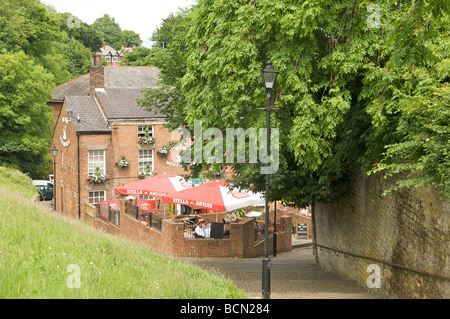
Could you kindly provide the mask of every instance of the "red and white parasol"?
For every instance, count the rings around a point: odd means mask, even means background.
[[[160,174],[147,178],[119,187],[115,188],[116,194],[139,196],[146,196],[161,197],[167,194],[191,188],[192,184],[189,182],[184,180],[181,176],[171,174],[167,174],[163,173],[165,174]]]
[[[264,195],[260,193],[256,193],[249,191],[244,191],[234,188],[228,188],[228,183],[221,181],[213,181],[208,183],[174,193],[162,196],[162,201],[165,202],[204,208],[217,212],[226,212],[245,207],[252,206],[264,206],[265,202]]]

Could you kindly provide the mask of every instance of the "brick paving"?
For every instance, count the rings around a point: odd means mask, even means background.
[[[354,282],[339,278],[335,275],[331,273],[323,271],[315,264],[311,246],[299,245],[290,252],[282,253],[278,253],[276,257],[270,256],[271,262],[271,299],[382,299],[387,297],[366,290],[360,287]],[[245,289],[248,298],[261,299],[261,282],[262,258],[185,258],[205,269],[214,271],[224,275],[232,280],[238,288]]]

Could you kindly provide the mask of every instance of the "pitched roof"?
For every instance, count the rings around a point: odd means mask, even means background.
[[[100,50],[102,54],[102,55],[106,56],[110,51],[112,55],[115,55],[118,51],[113,48],[110,46],[108,45],[103,46],[105,47],[100,48]],[[122,57],[124,55],[119,52],[119,53]]]
[[[66,97],[67,107],[65,108],[72,108],[72,121],[76,132],[82,132],[99,133],[110,132],[110,129],[106,120],[99,106],[96,101],[94,96],[73,96],[71,97]],[[78,115],[79,117],[79,122],[78,119]]]
[[[156,67],[128,66],[126,67],[122,66],[120,67],[105,67],[105,88],[142,88],[154,86],[158,82],[159,78],[160,70]]]
[[[141,91],[144,88],[155,86],[159,78],[159,70],[155,67],[105,67],[105,88],[95,90],[104,112],[108,119],[162,119],[166,118],[155,110],[149,111],[140,107],[136,101],[136,98],[143,98]],[[77,131],[89,132],[104,131],[109,131],[108,124],[94,97],[89,95],[90,91],[90,76],[87,74],[57,87],[54,92],[53,102],[58,102],[66,99],[68,108],[72,108],[73,112],[74,124]],[[77,122],[76,118],[79,113],[81,121]]]
[[[149,111],[139,106],[136,100],[143,98],[140,88],[106,88],[103,90],[97,90],[97,95],[109,119],[164,119],[166,116],[159,114],[157,110],[151,110]]]
[[[84,75],[65,83],[60,85],[55,88],[53,94],[53,99],[49,102],[62,102],[66,96],[88,96],[90,91],[90,79],[89,73]]]
[[[104,67],[105,77],[105,88],[111,87],[112,88],[142,88],[154,86],[159,79],[159,69],[155,67],[125,66],[118,67]],[[62,102],[65,96],[88,96],[90,91],[90,74],[88,73],[80,77],[66,83],[62,84],[54,89],[53,98],[50,102]]]

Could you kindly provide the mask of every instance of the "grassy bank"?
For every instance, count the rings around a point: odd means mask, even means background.
[[[232,282],[221,276],[204,271],[194,265],[155,253],[143,245],[106,234],[70,218],[62,216],[42,207],[33,201],[35,190],[28,178],[18,172],[0,167],[0,298],[121,298],[171,298],[175,299],[232,298],[246,298],[245,293],[237,289]]]

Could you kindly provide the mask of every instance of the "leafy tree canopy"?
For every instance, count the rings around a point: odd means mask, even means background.
[[[107,14],[95,20],[92,26],[95,30],[99,31],[102,36],[103,43],[109,45],[115,49],[119,50],[123,47],[141,46],[142,42],[139,34],[133,31],[127,30],[122,30],[120,26],[116,21],[115,18],[111,17]]]
[[[143,41],[141,39],[139,34],[133,31],[129,30],[123,30],[122,32],[124,43],[123,47],[132,47],[134,46],[139,47],[141,46]]]
[[[39,0],[0,0],[0,50],[5,49],[13,51],[18,51],[22,50],[26,53],[34,57],[41,57],[51,51],[51,46],[52,42],[60,38],[58,18],[48,13],[45,6],[41,5]]]
[[[93,28],[84,23],[80,23],[80,28],[69,28],[67,18],[70,14],[59,14],[53,8],[43,5],[37,0],[0,0],[0,161],[0,165],[9,165],[29,173],[33,176],[48,175],[43,173],[43,165],[47,165],[48,146],[50,145],[53,125],[52,120],[52,108],[47,105],[54,87],[88,72],[91,62],[90,50],[83,45],[98,42]]]
[[[60,21],[61,30],[67,34],[69,38],[72,38],[80,42],[87,48],[92,52],[98,51],[103,45],[103,41],[102,34],[92,26],[82,21],[78,18],[69,13],[58,13],[55,11],[54,13]]]
[[[191,18],[190,14],[192,9],[187,8],[185,9],[180,9],[176,15],[171,14],[168,18],[164,19],[162,24],[152,36],[152,40],[155,44],[144,59],[148,65],[153,65],[158,67],[161,72],[160,76],[162,81],[159,84],[159,88],[146,90],[144,97],[140,102],[142,106],[153,107],[156,105],[164,106],[159,109],[165,116],[167,120],[167,125],[169,129],[174,129],[185,123],[182,109],[185,104],[185,97],[181,90],[181,80],[186,71],[186,64],[189,53],[189,49],[186,36],[191,24]]]
[[[265,128],[265,112],[257,109],[265,105],[265,94],[261,78],[261,71],[269,54],[279,74],[273,96],[272,126],[280,129],[280,169],[271,178],[271,199],[302,206],[315,200],[336,201],[345,193],[350,173],[358,166],[368,173],[383,172],[386,176],[402,174],[396,187],[434,184],[446,198],[450,197],[449,130],[449,6],[447,1],[388,1],[372,11],[368,1],[357,4],[353,1],[335,1],[323,0],[295,3],[285,0],[244,1],[240,0],[221,1],[204,0],[199,2],[191,14],[181,20],[188,24],[173,34],[170,29],[156,40],[166,43],[169,50],[161,53],[159,61],[165,90],[147,90],[141,104],[150,107],[159,107],[168,117],[170,127],[184,126],[192,130],[195,120],[203,120],[203,129],[217,128],[223,132],[228,128]],[[234,183],[243,186],[251,186],[256,190],[264,190],[264,176],[259,173],[259,164],[231,164],[235,172]],[[210,168],[205,162],[190,166],[193,175]],[[169,48],[176,46],[188,48],[176,56]]]
[[[127,52],[124,58],[124,63],[131,66],[147,66],[151,65],[150,62],[150,57],[152,53],[152,49],[151,49],[144,47],[136,47],[131,51]]]
[[[37,64],[22,51],[13,53],[2,50],[0,54],[0,106],[0,165],[18,168],[26,172],[31,172],[41,166],[51,140],[52,122],[52,109],[47,106],[47,101],[51,99],[51,93],[53,89],[53,80],[51,75],[45,71],[43,67]]]
[[[101,33],[102,37],[103,43],[109,45],[117,50],[120,49],[124,42],[122,31],[119,24],[116,22],[115,18],[111,17],[107,14],[105,15],[95,20],[95,21],[92,25],[95,29]]]

